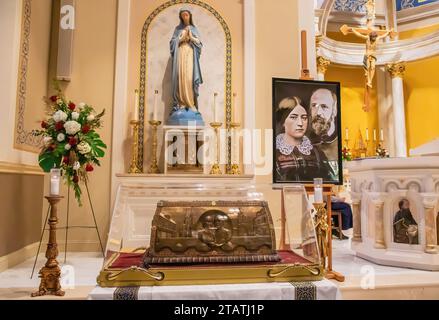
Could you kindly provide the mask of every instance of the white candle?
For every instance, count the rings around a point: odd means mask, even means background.
[[[377,134],[376,129],[374,129],[373,134],[373,141],[375,142],[377,138]]]
[[[55,168],[51,170],[50,175],[50,195],[53,196],[58,196],[60,193],[60,169],[55,169]]]
[[[217,123],[218,121],[217,106],[216,101],[218,94],[219,93],[214,93],[214,122]]]
[[[139,92],[136,88],[135,92],[135,96],[134,113],[134,121],[138,121],[139,119]]]
[[[366,132],[366,141],[369,141],[369,130],[367,127]]]
[[[157,121],[158,119],[158,112],[157,107],[158,109],[157,102],[159,91],[157,90],[155,90],[154,102],[153,117],[153,121]]]
[[[238,107],[236,101],[237,95],[235,92],[233,95],[233,107],[232,105],[233,111],[233,121],[231,122],[238,123],[239,123],[239,116]]]
[[[346,140],[349,140],[349,131],[347,127],[345,130],[345,136]]]
[[[316,187],[314,191],[314,202],[317,203],[323,203],[323,189],[318,187]]]
[[[384,132],[382,128],[381,131],[381,141],[384,141]]]
[[[323,203],[323,179],[321,178],[315,178],[314,181],[314,202],[317,203]]]

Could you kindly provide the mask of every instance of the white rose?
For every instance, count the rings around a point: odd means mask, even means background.
[[[80,163],[77,161],[76,161],[73,166],[74,171],[75,170],[79,170],[80,168]]]
[[[63,133],[59,133],[57,137],[57,141],[60,142],[64,141],[65,139],[65,135]]]
[[[91,116],[90,114],[87,118],[87,121],[91,122],[91,121],[95,120],[95,116],[91,114]]]
[[[78,106],[79,109],[81,110],[87,105],[83,102],[81,102]]]
[[[71,145],[70,144],[66,144],[65,146],[65,150],[69,151],[71,149]]]
[[[78,112],[72,112],[72,114],[71,115],[73,120],[78,120],[80,115]]]
[[[43,142],[45,146],[49,146],[51,144],[52,140],[52,138],[50,137],[44,137],[43,140]]]
[[[55,122],[57,122],[66,121],[68,117],[68,115],[64,112],[61,110],[58,111],[53,114],[53,118]]]
[[[74,135],[80,131],[81,130],[81,126],[78,122],[74,121],[69,121],[64,124],[64,128],[65,128],[68,135]]]
[[[91,151],[91,147],[90,146],[87,142],[84,141],[80,143],[77,147],[77,148],[79,152],[80,153],[84,155],[89,153]]]

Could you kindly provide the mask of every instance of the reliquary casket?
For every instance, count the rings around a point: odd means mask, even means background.
[[[145,267],[154,264],[195,264],[218,263],[269,262],[278,262],[280,258],[276,250],[274,226],[267,202],[261,201],[208,201],[186,202],[170,202],[160,201],[158,205],[152,224],[150,247],[146,252],[144,258]]]

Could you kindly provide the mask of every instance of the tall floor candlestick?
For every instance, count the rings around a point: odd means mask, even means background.
[[[153,174],[158,174],[159,172],[157,155],[158,141],[158,137],[157,133],[158,129],[162,122],[156,120],[152,120],[148,122],[151,126],[152,130],[152,154],[150,167],[148,173]]]
[[[130,168],[129,173],[132,174],[140,174],[143,172],[143,168],[139,167],[138,158],[139,160],[138,147],[139,129],[140,121],[134,120],[129,123],[133,126],[133,137],[132,152],[132,156]]]
[[[47,295],[64,296],[65,292],[61,290],[60,277],[61,279],[61,270],[57,259],[59,252],[56,237],[56,225],[58,224],[57,209],[57,204],[64,198],[61,196],[47,196],[46,198],[50,205],[50,216],[48,221],[49,227],[49,242],[48,240],[46,255],[47,261],[44,267],[40,270],[39,274],[41,279],[39,290],[31,295],[31,297],[35,297]]]
[[[218,122],[214,122],[210,124],[211,126],[215,131],[215,150],[216,148],[215,162],[210,172],[210,175],[221,175],[222,173],[219,163],[220,163],[220,130],[218,130],[222,127],[222,123]]]

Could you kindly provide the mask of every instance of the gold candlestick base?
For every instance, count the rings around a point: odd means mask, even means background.
[[[59,253],[56,238],[56,225],[58,224],[57,209],[57,204],[64,197],[60,196],[47,196],[46,198],[50,205],[50,217],[48,221],[49,227],[49,240],[47,246],[46,255],[47,261],[44,267],[40,270],[39,275],[41,279],[39,290],[36,292],[31,294],[31,297],[36,297],[48,295],[59,296],[64,296],[65,292],[61,290],[60,277],[61,279],[61,270],[58,262],[56,259]]]
[[[129,123],[133,126],[133,137],[132,152],[132,156],[131,163],[129,171],[130,174],[139,174],[143,173],[143,168],[139,167],[138,159],[139,159],[138,145],[139,129],[140,121],[133,120]]]
[[[326,207],[326,203],[312,203],[316,211],[314,218],[315,227],[320,256],[321,262],[326,271],[327,266],[328,248],[328,237],[329,227],[328,223]]]
[[[148,122],[151,125],[152,129],[152,155],[151,164],[148,173],[151,174],[156,174],[160,173],[158,166],[157,153],[158,143],[158,139],[157,134],[158,128],[161,124],[163,122],[155,120],[152,120]]]
[[[217,151],[215,163],[212,167],[210,173],[210,175],[220,175],[223,173],[222,172],[219,165],[220,161],[220,157],[219,134],[219,130],[222,126],[222,123],[218,122],[213,122],[209,125],[215,130],[216,144],[216,149]]]

